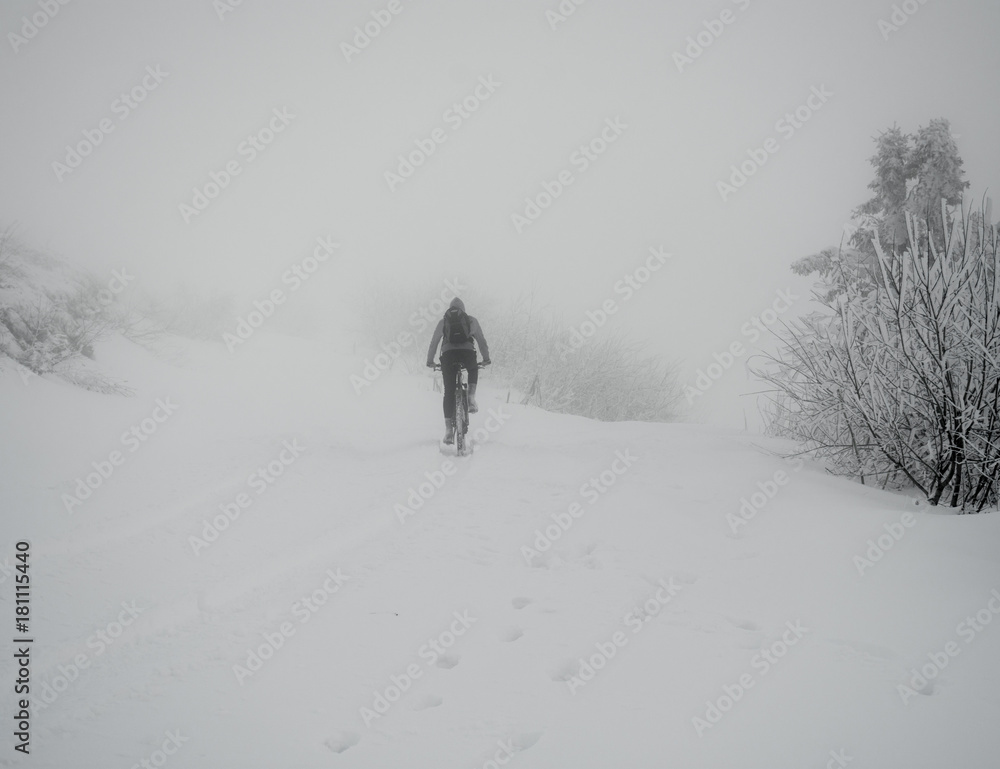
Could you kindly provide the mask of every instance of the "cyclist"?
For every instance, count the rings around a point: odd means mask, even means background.
[[[482,365],[490,365],[488,346],[478,320],[465,312],[465,306],[461,299],[455,297],[451,302],[448,310],[436,326],[428,351],[427,366],[433,368],[439,342],[441,346],[440,362],[444,381],[443,407],[446,425],[445,445],[454,443],[456,426],[455,419],[455,397],[459,368],[464,367],[468,373],[469,413],[477,413],[478,407],[475,399],[478,379],[478,371],[475,343],[482,355]]]

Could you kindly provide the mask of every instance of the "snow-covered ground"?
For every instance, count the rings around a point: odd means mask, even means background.
[[[462,459],[440,452],[441,402],[427,375],[386,374],[357,396],[348,379],[364,367],[337,344],[261,335],[231,356],[218,344],[195,345],[173,364],[119,338],[98,348],[103,369],[136,390],[132,398],[97,394],[37,377],[24,381],[9,364],[0,375],[0,617],[13,625],[14,542],[31,541],[33,678],[30,757],[13,752],[13,658],[4,653],[0,765],[58,768],[163,765],[170,767],[773,767],[990,767],[1000,763],[1000,626],[1000,516],[954,516],[775,457],[773,441],[691,424],[598,423],[509,404],[484,373],[476,454]],[[108,477],[80,504],[76,480],[103,468]],[[742,499],[764,504],[753,515]],[[932,681],[912,680],[921,667]]]

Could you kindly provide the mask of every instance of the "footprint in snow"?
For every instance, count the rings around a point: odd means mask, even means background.
[[[564,567],[568,564],[558,553],[551,550],[547,552],[531,558],[531,568],[552,570]]]
[[[500,635],[500,639],[505,642],[512,642],[517,640],[523,636],[523,632],[519,627],[513,626],[503,631]]]
[[[439,668],[448,669],[454,668],[460,662],[461,656],[453,653],[445,653],[440,656],[437,661],[436,664]]]
[[[672,584],[680,586],[689,586],[695,584],[699,579],[698,575],[687,572],[671,572],[665,577],[655,574],[644,572],[641,577],[652,587],[661,587],[665,583],[668,585]]]
[[[739,647],[744,649],[751,650],[760,649],[764,639],[764,635],[759,625],[754,622],[749,620],[730,617],[725,618],[734,627],[745,632],[741,634],[737,642]]]
[[[764,638],[763,632],[758,624],[750,620],[737,618],[720,614],[710,613],[712,614],[699,615],[693,624],[694,629],[700,632],[712,634],[723,633],[734,637],[741,648],[752,649],[759,648]],[[733,631],[743,631],[738,633]]]
[[[896,660],[899,656],[889,648],[865,642],[832,638],[828,641],[834,645],[840,647],[840,657],[846,661],[857,661],[866,666],[881,667],[890,661]]]
[[[413,710],[422,710],[437,707],[443,703],[443,698],[440,696],[432,694],[423,697],[413,705]]]
[[[729,622],[736,627],[742,630],[751,631],[756,631],[760,629],[760,626],[754,622],[749,620],[741,619],[730,617],[725,617]]]
[[[324,744],[332,751],[339,754],[345,751],[359,742],[361,736],[357,733],[352,731],[344,731],[336,734],[326,740]]]
[[[516,609],[521,609],[528,605],[532,603],[532,599],[525,597],[515,597],[511,602],[512,606]]]

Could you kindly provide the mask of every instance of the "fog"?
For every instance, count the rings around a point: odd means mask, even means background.
[[[0,609],[12,640],[4,653],[1,752],[22,751],[31,769],[265,767],[512,767],[972,767],[997,765],[1000,616],[1000,323],[998,208],[979,208],[1000,186],[998,0],[365,0],[0,0],[0,534]],[[941,197],[956,208],[964,188],[963,210],[913,222]],[[859,225],[879,237],[835,258]]]
[[[990,81],[1000,62],[995,40],[1000,6],[972,0],[908,5],[892,29],[892,3],[715,2],[705,3],[432,0],[353,3],[178,0],[163,3],[10,1],[0,9],[3,34],[0,224],[19,223],[21,238],[103,275],[124,266],[151,292],[182,282],[205,291],[232,291],[246,304],[281,285],[281,273],[310,254],[318,237],[333,238],[340,249],[306,299],[320,318],[372,284],[435,285],[458,275],[475,295],[497,300],[530,292],[577,324],[615,294],[616,283],[644,263],[652,247],[671,253],[671,260],[609,320],[693,372],[738,338],[742,324],[772,304],[778,290],[809,286],[788,271],[791,260],[839,242],[852,208],[867,199],[873,136],[896,123],[909,132],[936,116],[951,119],[974,199],[1000,186],[1000,114]],[[734,375],[703,406],[699,418],[742,419],[733,395],[747,384]],[[771,138],[778,147],[742,186],[724,195],[717,186]],[[555,197],[532,221],[528,198],[540,203]],[[401,159],[416,152],[419,163],[408,176]],[[30,38],[24,18],[46,19]],[[91,142],[90,154],[73,160],[73,148]],[[808,120],[787,120],[801,107]]]

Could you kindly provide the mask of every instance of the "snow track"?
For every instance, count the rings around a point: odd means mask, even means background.
[[[5,451],[3,557],[16,539],[31,538],[35,549],[36,685],[66,684],[34,718],[31,767],[133,766],[174,731],[184,738],[169,767],[387,767],[489,766],[503,758],[512,767],[826,766],[831,751],[846,751],[859,766],[987,766],[999,745],[991,724],[998,715],[1000,630],[987,625],[913,700],[903,704],[896,688],[955,634],[956,624],[985,607],[1000,579],[997,518],[933,515],[901,498],[827,477],[812,467],[791,468],[741,435],[689,425],[600,424],[508,405],[485,385],[473,429],[495,408],[509,416],[469,458],[448,457],[439,450],[440,401],[421,378],[390,377],[359,398],[341,393],[342,369],[313,366],[308,380],[287,376],[301,350],[236,361],[255,386],[234,396],[224,373],[176,375],[133,349],[112,350],[123,366],[155,370],[132,402],[51,385],[0,379],[3,399],[23,407],[0,415]],[[71,517],[60,505],[60,493],[112,437],[144,408],[150,392],[169,390],[184,405],[175,420]],[[918,521],[863,575],[852,560],[910,510]],[[788,478],[736,532],[727,518],[780,472]],[[43,413],[58,413],[66,433],[52,450],[26,438]],[[234,503],[240,512],[207,541],[206,524]],[[282,465],[262,487],[250,479],[275,461]],[[259,410],[263,397],[286,405],[266,418]]]

